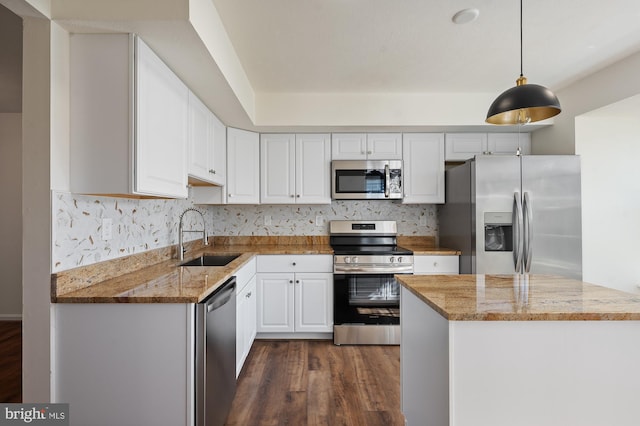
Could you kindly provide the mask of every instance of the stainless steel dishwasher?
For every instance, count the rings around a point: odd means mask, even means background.
[[[196,426],[222,426],[226,422],[236,390],[236,297],[235,293],[236,279],[232,277],[222,285],[209,297],[196,305],[196,390]]]

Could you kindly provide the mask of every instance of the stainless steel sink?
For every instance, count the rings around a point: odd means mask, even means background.
[[[179,266],[225,266],[240,256],[238,253],[234,255],[204,255],[183,263]]]

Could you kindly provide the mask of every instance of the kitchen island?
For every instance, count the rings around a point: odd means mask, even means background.
[[[640,392],[640,297],[599,286],[559,277],[532,275],[416,275],[397,277],[403,286],[401,296],[401,374],[402,410],[409,426],[422,425],[444,426],[555,425],[637,425],[640,418],[640,406],[635,399]]]

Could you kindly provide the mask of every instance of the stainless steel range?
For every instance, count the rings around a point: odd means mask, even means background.
[[[330,243],[334,251],[334,344],[381,344],[396,345],[400,343],[399,286],[394,274],[413,274],[413,251],[397,246],[397,225],[395,221],[360,221],[331,221],[330,226]]]

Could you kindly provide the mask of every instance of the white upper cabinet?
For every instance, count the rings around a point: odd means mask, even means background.
[[[531,144],[530,133],[489,133],[487,141],[487,150],[489,154],[515,154],[519,148],[522,155],[531,154]]]
[[[73,34],[70,39],[70,186],[71,192],[141,197],[150,196],[180,198],[187,198],[188,89],[181,81],[140,38],[127,34]]]
[[[226,202],[229,204],[259,204],[260,192],[260,146],[258,133],[232,128],[227,128],[227,172],[226,193],[227,197]]]
[[[477,155],[497,155],[516,154],[519,146],[521,149],[521,154],[530,154],[530,133],[525,133],[446,133],[446,155],[445,157],[447,161],[465,161]]]
[[[195,94],[189,91],[189,106],[188,171],[191,183],[196,185],[205,183],[224,185],[226,178],[225,174],[226,164],[226,128],[200,100]]]
[[[212,182],[218,185],[224,186],[226,184],[227,146],[227,128],[216,116],[212,114],[211,119],[213,134],[213,168],[209,170]]]
[[[376,133],[372,134],[367,134],[367,159],[372,160],[383,160],[402,159],[403,152],[402,151],[402,134],[398,133]]]
[[[445,159],[448,161],[465,161],[476,156],[487,152],[487,133],[447,133],[445,137],[446,152]]]
[[[332,160],[381,160],[402,159],[402,134],[398,133],[373,133],[369,134],[359,133],[336,133],[332,135]]]
[[[403,173],[404,193],[403,204],[429,204],[444,203],[444,172],[445,168],[444,139],[444,133],[404,133],[403,138]]]
[[[331,147],[330,136],[326,134],[261,134],[261,204],[330,204],[330,165]]]

